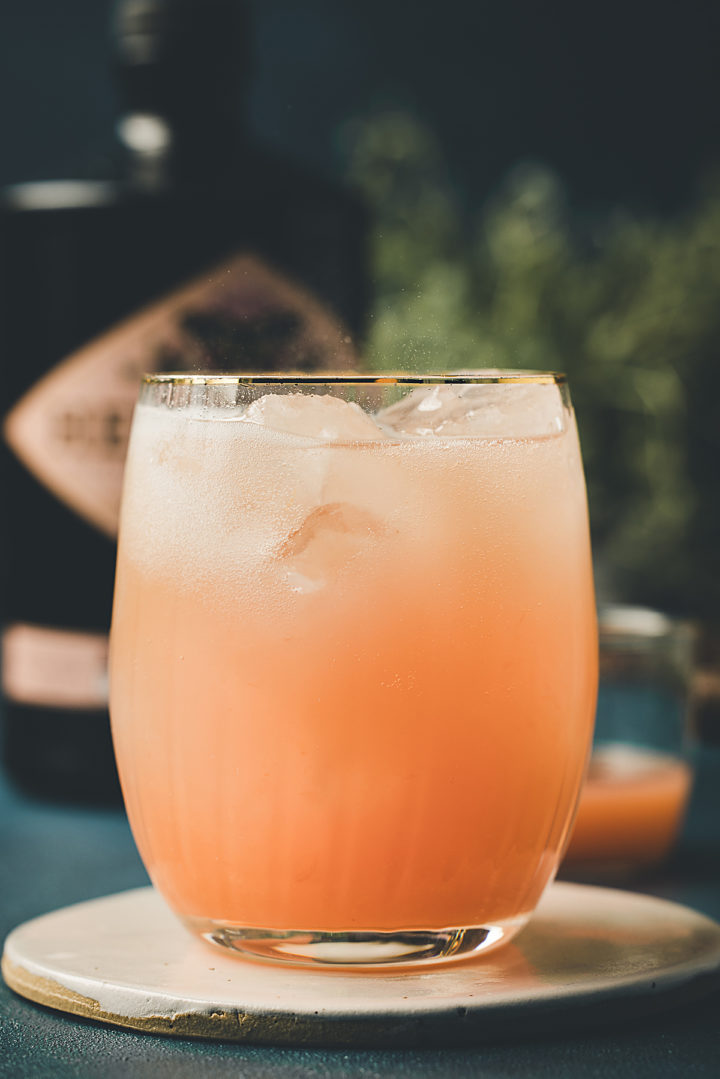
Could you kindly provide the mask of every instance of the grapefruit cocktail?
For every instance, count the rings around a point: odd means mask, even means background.
[[[591,736],[596,684],[596,634],[585,494],[576,430],[564,382],[558,376],[495,374],[430,379],[156,376],[146,381],[135,416],[126,471],[112,636],[111,681],[113,733],[127,808],[140,853],[157,888],[192,930],[242,952],[297,961],[364,963],[441,959],[501,944],[523,926],[557,868],[578,799]]]

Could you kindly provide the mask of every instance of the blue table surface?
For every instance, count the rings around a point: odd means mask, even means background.
[[[428,1048],[420,1050],[294,1050],[170,1038],[122,1031],[89,1021],[75,1020],[16,997],[2,982],[0,986],[0,1077],[11,1079],[83,1079],[144,1076],[197,1079],[231,1076],[246,1079],[286,1079],[335,1077],[357,1079],[461,1077],[616,1077],[620,1079],[720,1076],[720,992],[663,1013],[593,1030],[524,1038],[521,1029],[513,1040],[467,1048]],[[60,906],[148,883],[122,810],[91,810],[36,803],[19,796],[0,776],[0,932],[3,938],[15,925]],[[661,871],[632,885],[639,890],[683,903],[720,921],[720,750],[703,749],[698,758],[698,774],[689,814],[676,857]]]

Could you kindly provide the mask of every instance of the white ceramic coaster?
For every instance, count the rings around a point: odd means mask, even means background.
[[[31,1000],[62,1011],[132,1029],[160,1033],[282,1045],[369,1046],[458,1044],[498,1037],[520,1038],[531,1032],[564,1029],[630,1016],[693,999],[720,984],[720,925],[684,907],[663,900],[610,889],[563,883],[550,887],[529,926],[511,944],[484,957],[412,971],[367,972],[299,969],[238,958],[189,935],[150,887],[71,906],[23,924],[7,937],[3,958],[3,975],[11,988]]]

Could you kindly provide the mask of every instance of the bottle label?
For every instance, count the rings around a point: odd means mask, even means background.
[[[11,625],[4,630],[2,638],[3,661],[2,668],[2,688],[6,699],[15,703],[41,707],[76,709],[107,709],[108,701],[107,667],[108,639],[106,634],[63,630],[23,623]]]
[[[117,534],[123,469],[132,414],[141,376],[148,372],[215,369],[255,371],[352,368],[354,355],[349,337],[335,318],[310,294],[253,256],[240,255],[218,266],[121,323],[65,359],[27,392],[5,419],[4,432],[8,444],[29,471],[71,509],[111,537]]]

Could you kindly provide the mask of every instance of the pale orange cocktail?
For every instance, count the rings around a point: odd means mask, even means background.
[[[371,379],[348,384],[226,381],[214,386],[148,381],[135,417],[127,466],[114,612],[111,672],[113,733],[128,812],[138,846],[155,885],[188,924],[216,941],[263,954],[357,962],[456,954],[506,940],[525,922],[557,867],[582,781],[595,704],[596,640],[585,495],[575,425],[559,380],[374,386]]]
[[[678,836],[689,798],[693,771],[688,763],[676,756],[619,743],[599,746],[593,754],[587,779],[582,792],[565,862],[570,871],[586,870],[591,873],[627,875],[662,861],[670,851]]]

